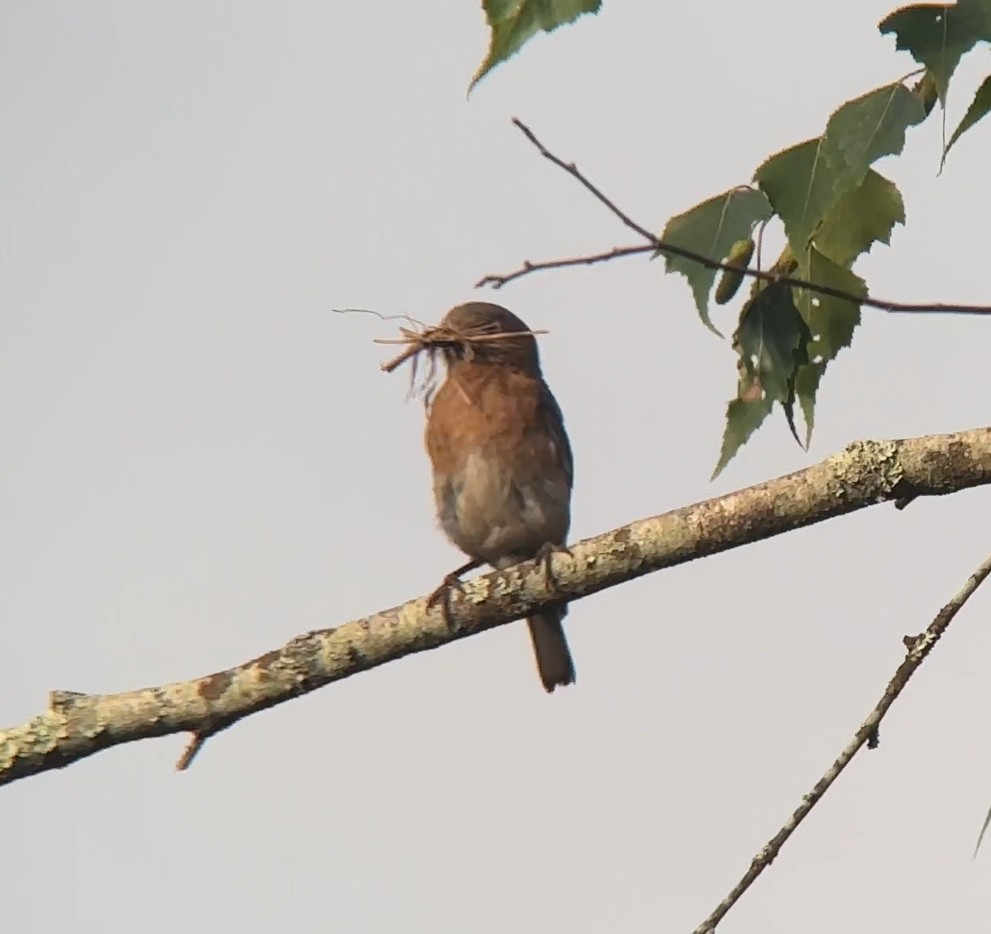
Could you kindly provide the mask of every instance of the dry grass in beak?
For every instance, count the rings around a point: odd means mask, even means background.
[[[413,359],[413,367],[411,378],[410,395],[417,394],[416,386],[420,354],[426,352],[428,358],[427,371],[418,391],[428,404],[436,383],[436,361],[437,353],[447,347],[459,346],[466,359],[470,359],[474,353],[474,346],[480,343],[515,338],[525,335],[535,336],[545,334],[547,330],[465,334],[445,326],[433,326],[420,331],[401,327],[399,339],[374,339],[375,344],[406,344],[406,349],[396,357],[382,364],[380,369],[390,374],[408,360]]]

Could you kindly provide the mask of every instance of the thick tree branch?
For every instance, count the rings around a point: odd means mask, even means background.
[[[823,775],[778,832],[756,855],[746,873],[711,915],[692,934],[712,934],[718,924],[749,887],[777,856],[783,845],[820,800],[862,747],[877,748],[880,723],[911,677],[927,657],[961,608],[991,573],[991,555],[971,575],[963,587],[941,610],[921,635],[903,637],[906,655],[886,687],[879,701],[834,762]]]
[[[906,495],[943,495],[991,482],[991,428],[899,441],[856,442],[841,453],[807,469],[730,494],[636,522],[580,543],[551,559],[556,590],[548,591],[542,565],[528,562],[506,571],[476,577],[452,600],[448,623],[439,609],[427,610],[424,598],[337,627],[301,635],[279,649],[225,671],[192,680],[111,695],[52,692],[48,710],[20,726],[0,731],[0,784],[69,764],[106,748],[146,738],[184,732],[210,736],[249,715],[357,673],[524,617],[558,599],[574,600],[652,572],[777,535]]]
[[[642,253],[661,253],[691,260],[708,269],[732,272],[767,282],[777,282],[869,307],[896,313],[913,313],[983,315],[991,314],[991,306],[941,303],[904,303],[857,295],[823,284],[771,271],[739,267],[662,240],[634,220],[607,197],[571,162],[567,162],[547,149],[522,121],[514,117],[512,122],[538,150],[541,155],[573,177],[626,226],[644,239],[647,245],[615,247],[608,252],[536,262],[526,260],[520,268],[505,274],[488,274],[475,283],[476,288],[487,286],[497,289],[517,279],[538,271],[581,265],[591,265]]]

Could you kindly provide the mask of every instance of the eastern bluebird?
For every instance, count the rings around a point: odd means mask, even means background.
[[[438,593],[463,573],[486,563],[499,570],[549,553],[564,545],[570,524],[570,500],[573,483],[573,459],[560,408],[542,376],[536,342],[525,323],[501,305],[473,301],[451,309],[440,324],[462,339],[439,343],[447,366],[447,378],[430,402],[425,437],[433,469],[433,490],[439,522],[447,537],[472,560],[448,576]],[[528,620],[540,678],[547,692],[575,682],[575,670],[561,622],[568,609],[563,605],[547,608]],[[472,341],[475,336],[516,333],[520,336]]]

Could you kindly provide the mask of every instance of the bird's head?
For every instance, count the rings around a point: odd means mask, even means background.
[[[510,365],[532,372],[539,372],[539,354],[533,333],[523,321],[504,307],[487,302],[470,302],[452,308],[433,331],[433,342],[438,346],[449,366],[456,366],[461,363],[480,362]]]

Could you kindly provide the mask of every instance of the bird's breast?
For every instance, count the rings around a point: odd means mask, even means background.
[[[494,381],[462,384],[449,378],[435,397],[428,420],[426,439],[434,470],[434,492],[439,519],[446,534],[465,553],[490,563],[510,554],[528,558],[547,543],[564,543],[570,520],[570,480],[542,426],[540,383],[531,392],[533,380],[511,388]]]

